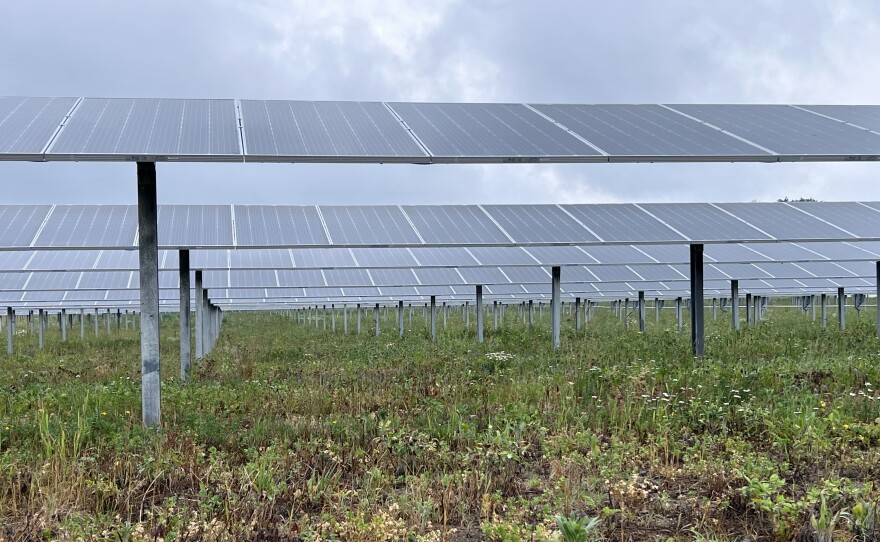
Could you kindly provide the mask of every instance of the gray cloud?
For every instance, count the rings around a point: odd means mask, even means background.
[[[0,94],[325,99],[577,102],[790,102],[871,103],[880,82],[874,66],[880,65],[880,5],[868,1],[656,2],[606,3],[443,0],[429,3],[389,0],[372,2],[263,0],[256,2],[117,2],[106,0],[87,3],[7,2],[0,5],[0,19],[7,22],[0,36]],[[825,199],[880,199],[876,164],[595,164],[540,166],[378,166],[195,164],[160,164],[159,198],[165,203],[433,203],[583,201],[744,201],[809,196]],[[0,164],[5,203],[74,202],[131,203],[135,201],[133,164]]]

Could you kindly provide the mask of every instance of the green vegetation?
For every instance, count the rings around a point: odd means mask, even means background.
[[[189,384],[177,382],[177,319],[167,315],[163,322],[163,431],[144,430],[140,424],[139,349],[135,330],[60,343],[56,329],[50,330],[45,351],[37,350],[35,333],[16,336],[17,354],[0,363],[0,539],[185,540],[489,540],[791,540],[879,540],[880,463],[880,344],[875,337],[873,310],[849,314],[846,331],[823,330],[793,309],[771,308],[768,321],[734,334],[726,318],[707,322],[707,359],[691,358],[688,332],[678,333],[670,311],[644,335],[625,327],[601,307],[584,332],[576,333],[568,315],[559,353],[549,348],[547,315],[533,330],[522,324],[516,310],[508,310],[502,329],[492,333],[490,313],[486,344],[478,345],[455,310],[434,344],[427,340],[420,309],[405,339],[397,338],[394,314],[389,313],[381,336],[343,334],[340,311],[335,335],[281,314],[230,314],[214,352],[195,368]]]

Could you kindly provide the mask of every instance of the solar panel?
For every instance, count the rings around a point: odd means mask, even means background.
[[[462,276],[468,284],[494,284],[509,283],[510,281],[504,273],[499,268],[463,268],[459,270]]]
[[[83,272],[76,289],[97,289],[101,290],[122,289],[128,289],[132,281],[132,272],[128,271],[119,271],[115,272]]]
[[[790,205],[811,215],[834,225],[856,236],[863,237],[875,236],[880,227],[880,211],[871,207],[857,203],[829,202],[792,202]],[[840,237],[839,232],[835,237]]]
[[[235,269],[243,269],[248,268],[257,269],[261,268],[274,269],[288,269],[293,267],[290,250],[286,249],[237,249],[228,251],[229,257],[229,267]]]
[[[772,275],[753,265],[749,264],[723,264],[711,264],[711,267],[727,275],[733,279],[750,278],[771,278]]]
[[[233,288],[240,287],[273,287],[278,286],[278,278],[275,271],[271,270],[250,270],[238,271],[234,270],[229,272],[229,282],[228,286]]]
[[[373,281],[376,286],[393,286],[413,284],[417,283],[411,269],[371,269],[369,273]]]
[[[376,245],[403,244],[420,244],[421,240],[398,206],[382,205],[380,206],[320,206],[320,211],[333,244]]]
[[[285,287],[315,287],[326,286],[327,282],[324,277],[321,270],[313,269],[299,269],[295,270],[280,270],[277,272],[278,282],[278,286]]]
[[[610,266],[594,266],[589,268],[592,273],[602,282],[615,282],[640,281],[640,276],[631,269],[629,267],[620,265],[614,266],[608,265]]]
[[[30,246],[50,210],[53,206],[45,205],[30,206],[10,205],[0,207],[0,246],[7,247],[26,247]]]
[[[477,261],[481,265],[487,266],[508,265],[535,265],[539,263],[527,252],[521,248],[513,247],[471,247],[467,250]]]
[[[769,261],[775,259],[761,250],[765,248],[768,252],[776,246],[753,244],[755,245],[731,244],[718,244],[706,245],[704,248],[704,262],[726,262],[730,263],[760,261]],[[689,261],[689,255],[685,255],[684,261]],[[798,254],[803,255],[803,251],[798,251]]]
[[[233,246],[233,240],[231,207],[227,205],[160,205],[158,209],[158,231],[159,245],[165,247],[196,247]]]
[[[847,237],[846,232],[798,210],[783,203],[725,203],[718,206],[764,232],[771,237],[782,240],[811,238],[816,239]],[[880,231],[880,213],[874,213],[875,217],[873,221],[876,231]]]
[[[5,271],[19,271],[24,270],[35,253],[24,251],[0,251],[0,270]]]
[[[45,155],[47,159],[75,159],[152,160],[166,158],[181,160],[217,161],[242,160],[239,132],[233,100],[207,100],[104,98],[84,98]]]
[[[418,283],[424,285],[450,285],[466,284],[461,275],[454,269],[444,268],[425,268],[423,269],[415,269],[413,270]]]
[[[18,291],[22,290],[27,283],[30,277],[31,273],[2,273],[0,276],[0,290],[11,290]]]
[[[583,105],[562,104],[558,105],[533,105],[534,108],[573,131],[613,157],[626,157],[656,160],[673,157],[720,159],[753,155],[770,156],[766,152],[717,130],[711,128],[658,105]]]
[[[403,210],[422,238],[426,243],[439,244],[465,244],[508,243],[509,240],[484,212],[479,207],[458,205],[440,206],[402,206]]]
[[[201,269],[227,269],[229,266],[229,256],[232,251],[218,250],[204,250],[202,251],[195,251],[191,253],[190,268],[194,270]]]
[[[814,252],[833,261],[861,259],[880,259],[880,244],[874,243],[857,242],[851,243],[829,242],[815,242],[813,243],[801,243],[792,246],[800,246],[804,250],[812,253]]]
[[[471,265],[475,265],[478,263],[467,249],[460,247],[437,247],[427,248],[416,247],[409,249],[409,253],[413,256],[419,265],[424,266],[450,266],[454,267]],[[377,252],[391,249],[374,249]]]
[[[348,249],[334,249],[316,248],[312,249],[290,249],[290,253],[296,268],[315,268],[324,269],[336,267],[356,267],[357,265],[351,253]]]
[[[737,260],[726,260],[729,261],[757,261],[756,254],[765,255],[769,260],[778,261],[790,261],[819,260],[823,259],[823,255],[818,254],[798,245],[787,243],[775,243],[771,244],[749,245],[751,254],[748,258],[744,258]],[[722,245],[725,246],[743,246],[741,245]],[[716,251],[713,250],[713,256]]]
[[[364,267],[417,267],[418,264],[409,251],[403,248],[386,248],[376,249],[354,248],[349,250],[357,266]]]
[[[388,104],[411,129],[432,155],[435,162],[480,161],[523,162],[594,158],[598,161],[606,160],[599,152],[521,104],[482,104],[404,103],[396,102]]]
[[[25,288],[14,288],[17,289],[25,289],[29,291],[40,290],[61,290],[76,289],[81,277],[82,273],[78,272],[36,272],[31,273]]]
[[[818,158],[846,157],[857,155],[880,155],[880,136],[786,105],[671,105],[672,108],[734,134],[783,156],[812,156]]]
[[[246,156],[249,161],[307,160],[321,157],[342,159],[354,157],[376,161],[426,161],[426,154],[381,102],[322,102],[241,100],[243,132],[246,144]]]
[[[650,213],[681,234],[694,241],[715,241],[736,240],[740,241],[767,240],[771,237],[727,214],[712,205],[704,203],[693,203],[689,204],[640,204],[639,207]]]
[[[18,269],[24,269],[38,271],[42,270],[57,271],[77,271],[95,268],[100,251],[89,251],[58,250],[56,251],[39,251],[20,253],[30,257],[26,267],[23,265]]]
[[[135,206],[111,205],[92,205],[86,206],[70,205],[55,207],[34,243],[35,247],[129,247],[134,246],[137,232],[137,212]]]
[[[582,225],[555,205],[487,205],[483,207],[514,241],[521,243],[539,243],[543,242],[566,243],[584,243],[598,241],[597,237],[592,234]]]
[[[131,250],[104,250],[100,255],[96,264],[96,268],[101,269],[139,269],[138,252]]]
[[[328,244],[327,236],[321,224],[321,220],[316,207],[301,206],[237,205],[233,209],[235,220],[235,231],[238,245],[244,247],[265,246],[324,245]]]
[[[655,218],[650,216],[631,204],[605,204],[601,205],[562,205],[564,209],[587,227],[605,242],[636,241],[658,242],[669,241],[682,241],[682,236],[670,229]]]
[[[519,283],[549,283],[551,279],[549,270],[541,267],[508,267],[502,269],[504,275],[510,280],[498,281],[498,283],[508,282],[516,284]],[[565,270],[563,270],[560,275],[565,276]]]
[[[353,287],[374,286],[367,269],[331,269],[323,271],[326,281],[327,286]]]
[[[42,159],[42,152],[75,104],[77,98],[40,98],[18,97],[0,97],[0,160]]]
[[[799,107],[851,124],[880,133],[880,106],[874,105],[803,105]]]
[[[595,263],[595,259],[585,251],[579,247],[571,246],[538,246],[524,249],[537,261],[544,265],[579,265]]]
[[[606,264],[650,263],[657,263],[657,261],[649,255],[645,253],[644,249],[649,247],[640,247],[636,248],[632,246],[622,245],[608,245],[606,246],[590,246],[582,247],[585,252],[597,263]],[[683,247],[684,257],[677,261],[689,261],[689,255],[687,247]]]

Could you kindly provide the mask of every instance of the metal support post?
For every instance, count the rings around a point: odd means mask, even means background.
[[[692,353],[696,357],[703,357],[705,340],[704,333],[704,285],[703,260],[704,246],[701,244],[694,244],[690,246],[690,287],[691,299],[690,304]]]
[[[44,310],[39,308],[38,313],[38,333],[39,349],[43,350],[44,342]]]
[[[343,305],[343,330],[344,334],[348,334],[348,309],[347,305]]]
[[[561,345],[561,335],[560,337],[561,321],[560,288],[561,284],[561,269],[558,265],[551,268],[551,339],[553,347],[557,350]]]
[[[62,309],[60,314],[61,318],[61,328],[62,342],[67,342],[67,325],[68,323],[66,309]]]
[[[362,324],[361,325],[362,318],[362,314],[361,305],[357,304],[356,308],[356,312],[357,318],[356,317],[357,329],[357,334],[359,335],[361,334]]]
[[[876,291],[877,295],[876,300],[877,305],[876,326],[876,333],[878,338],[880,338],[880,261],[876,261],[875,268]]]
[[[204,297],[203,288],[203,272],[200,270],[195,270],[195,289],[194,293],[195,303],[195,316],[196,320],[195,325],[195,351],[197,360],[203,359],[205,354],[204,349],[204,339],[203,335],[204,327],[203,321],[205,316],[203,301]]]
[[[336,317],[335,304],[331,304],[331,330],[334,334],[336,330]]]
[[[838,308],[839,330],[845,330],[846,310],[846,297],[844,287],[838,287],[837,302]]]
[[[752,314],[752,293],[747,293],[745,297],[745,305],[746,325],[748,326],[752,324],[751,314]]]
[[[678,331],[681,332],[683,327],[682,310],[682,298],[678,296],[675,300],[675,310],[677,326]]]
[[[529,327],[533,327],[534,323],[534,307],[533,300],[529,299],[531,300],[528,300],[528,323]]]
[[[734,330],[737,331],[740,329],[739,304],[739,295],[738,280],[731,280],[731,311],[732,325]]]
[[[192,345],[191,344],[191,308],[190,304],[191,300],[190,285],[190,258],[189,250],[179,250],[179,296],[180,340],[180,378],[183,382],[188,378],[191,368]],[[128,322],[126,315],[126,327]]]
[[[81,308],[79,313],[80,335],[81,340],[84,340],[85,332],[85,317],[84,310],[85,309]]]
[[[436,340],[436,296],[432,295],[430,297],[430,324],[431,340],[434,341]]]
[[[13,342],[15,327],[14,323],[15,317],[14,311],[12,307],[7,307],[7,353],[12,356],[13,352]]]
[[[823,330],[826,329],[827,323],[827,294],[822,293],[820,297],[821,309],[821,327]]]
[[[713,298],[712,301],[713,321],[717,321],[717,307],[716,298]]]
[[[404,337],[404,316],[403,301],[398,301],[398,315],[399,333],[400,337]]]
[[[639,315],[638,313],[639,323],[639,329],[641,333],[644,333],[646,329],[646,315],[645,298],[644,291],[639,291],[638,293]]]
[[[464,316],[466,328],[466,330],[469,330],[470,314],[469,302],[465,300],[464,309]]]
[[[375,328],[375,336],[378,337],[380,333],[380,310],[378,302],[375,306],[374,310]]]
[[[147,426],[156,426],[160,424],[160,369],[159,346],[160,342],[159,315],[158,250],[157,225],[156,171],[154,162],[137,162],[138,191],[138,235],[140,272],[141,356],[142,390],[142,421]]]
[[[475,285],[476,293],[476,300],[475,304],[477,333],[477,339],[479,343],[484,343],[483,318],[483,289],[482,285]]]
[[[497,301],[493,301],[493,331],[497,331],[498,329],[498,305]]]
[[[575,300],[574,313],[575,311],[575,325],[576,331],[579,331],[581,327],[581,301],[580,297],[576,297]]]

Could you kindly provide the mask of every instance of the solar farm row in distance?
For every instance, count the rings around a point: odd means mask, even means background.
[[[639,246],[619,245],[593,246],[530,247],[377,248],[365,249],[331,248],[309,249],[217,249],[195,250],[190,253],[191,268],[204,270],[293,269],[323,269],[466,268],[479,267],[594,266],[644,264],[689,264],[689,251],[685,245],[651,245]],[[816,242],[812,243],[721,244],[707,245],[704,252],[704,261],[708,263],[819,262],[855,262],[880,260],[880,242]],[[130,250],[35,250],[0,251],[0,273],[31,271],[135,271],[139,269],[137,252]],[[162,250],[159,254],[159,270],[178,270],[178,251]]]
[[[675,161],[877,160],[880,155],[880,106],[863,105],[792,106],[788,105],[534,104],[277,101],[220,99],[48,98],[0,97],[0,160],[80,160],[346,162],[401,162],[405,163]]]
[[[353,307],[357,304],[371,306],[375,303],[393,307],[400,301],[417,305],[427,303],[433,294],[439,303],[462,305],[466,302],[473,304],[474,298],[473,288],[448,287],[444,288],[406,288],[386,293],[384,289],[364,289],[354,292],[336,288],[294,290],[258,289],[220,289],[211,291],[211,302],[227,310],[242,309],[266,310],[274,306],[280,309],[288,309],[300,306]],[[63,308],[125,308],[138,309],[139,295],[137,290],[84,290],[77,291],[0,292],[0,305],[13,307],[17,310],[32,308],[46,308],[52,310]],[[686,288],[674,288],[654,290],[621,284],[602,289],[573,288],[560,294],[567,303],[577,298],[595,300],[636,300],[639,291],[644,292],[646,299],[658,299],[669,300],[678,297],[688,298],[690,294]],[[740,295],[785,296],[813,295],[835,293],[837,287],[832,284],[819,287],[803,287],[794,282],[777,284],[771,287],[760,281],[745,281],[740,284]],[[549,288],[531,287],[516,289],[502,286],[484,287],[484,300],[488,302],[520,303],[531,300],[548,302],[551,296]],[[730,297],[729,284],[714,284],[704,290],[704,299]],[[160,303],[168,310],[175,310],[180,302],[175,290],[163,289],[160,293]],[[869,294],[874,292],[874,286],[853,285],[846,288],[847,295],[858,293]]]
[[[880,203],[844,203],[802,202],[794,203],[736,203],[532,205],[436,206],[323,206],[207,205],[159,206],[159,244],[161,248],[222,248],[417,247],[672,244],[788,241],[795,242],[880,240]],[[137,233],[136,206],[73,205],[34,206],[0,205],[0,247],[8,249],[131,249],[136,247]]]
[[[203,286],[210,289],[243,288],[379,288],[493,285],[510,285],[517,287],[536,284],[547,285],[551,278],[546,267],[478,267],[473,268],[284,270],[219,270],[203,272]],[[770,282],[797,280],[797,287],[812,287],[829,286],[828,280],[836,281],[836,286],[862,286],[872,284],[876,269],[874,262],[850,262],[845,264],[828,262],[802,263],[726,264],[707,264],[704,269],[705,281],[760,280],[774,287]],[[0,291],[97,290],[139,289],[138,271],[104,271],[40,272],[9,272],[0,274]],[[562,285],[629,283],[633,285],[640,284],[643,289],[669,289],[661,283],[688,282],[687,265],[640,264],[636,265],[583,266],[563,268]],[[178,271],[160,271],[159,288],[176,289],[178,285]]]

